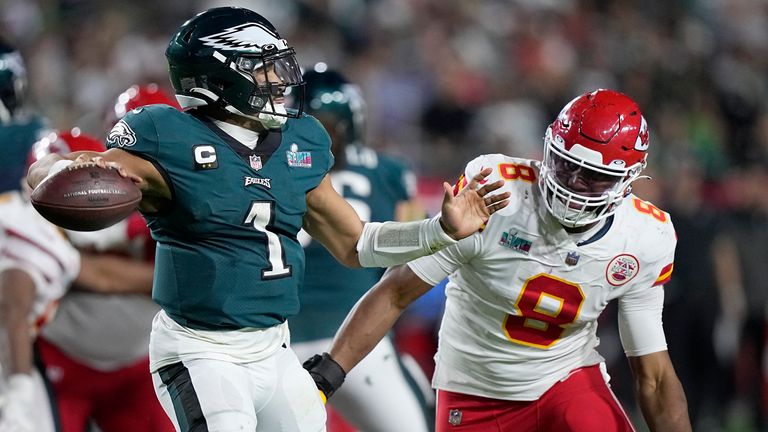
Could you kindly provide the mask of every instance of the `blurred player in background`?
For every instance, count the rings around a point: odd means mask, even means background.
[[[140,207],[157,242],[153,297],[163,308],[154,319],[150,340],[150,367],[158,397],[177,430],[324,431],[325,415],[322,397],[290,347],[287,318],[298,312],[298,286],[304,271],[304,254],[296,235],[302,227],[330,250],[337,259],[350,266],[386,267],[428,254],[475,233],[490,214],[506,205],[507,194],[487,195],[504,184],[496,181],[475,190],[474,186],[491,172],[487,169],[472,179],[472,187],[454,197],[446,183],[442,216],[416,222],[363,223],[349,204],[333,188],[327,173],[333,163],[328,134],[314,118],[284,106],[287,91],[302,101],[303,82],[294,51],[267,19],[250,10],[223,6],[202,12],[181,25],[166,48],[171,80],[184,111],[155,105],[131,111],[114,126],[107,139],[107,153],[83,152],[62,156],[52,155],[32,166],[27,179],[34,188],[54,171],[91,164],[114,168],[137,184],[143,195]]]
[[[415,178],[404,164],[364,146],[364,102],[358,88],[338,72],[321,63],[304,73],[305,88],[305,111],[319,120],[330,134],[335,162],[329,176],[334,188],[352,205],[361,220],[374,221],[421,219],[424,214],[415,201]],[[423,398],[412,379],[402,365],[390,337],[385,337],[348,377],[345,386],[332,400],[331,405],[359,430],[370,432],[427,431]],[[292,346],[299,358],[308,358],[314,353],[328,348],[336,331],[354,304],[382,276],[382,269],[351,269],[340,264],[323,246],[301,231],[299,238],[305,248],[306,266],[304,281],[299,290],[301,305],[300,313],[289,320]]]
[[[139,212],[106,229],[93,232],[66,231],[70,240],[81,252],[81,271],[74,286],[61,300],[57,314],[45,329],[38,343],[48,377],[52,384],[58,409],[62,432],[82,432],[91,420],[104,432],[138,431],[155,432],[173,431],[173,426],[155,397],[149,369],[148,346],[152,320],[159,308],[151,299],[154,253],[155,245]],[[114,111],[119,115],[146,103],[159,102],[158,87],[133,86],[121,95]],[[104,143],[75,129],[71,132],[60,133],[58,137],[72,151],[105,151]],[[151,97],[143,98],[146,88],[151,88]],[[175,106],[173,99],[167,98],[161,101]]]
[[[0,148],[2,152],[0,159],[0,193],[11,190],[20,190],[21,183],[26,171],[27,156],[32,145],[37,141],[52,131],[48,126],[45,119],[29,110],[27,104],[27,79],[25,65],[19,52],[0,39]]]
[[[53,315],[58,300],[78,274],[80,263],[80,257],[59,228],[51,224],[40,216],[30,203],[27,190],[17,191],[4,192],[0,198],[0,431],[19,432],[51,432],[55,430],[55,421],[41,367],[33,343],[41,328]]]
[[[489,180],[503,179],[512,197],[510,205],[491,217],[480,235],[469,237],[435,254],[394,268],[359,302],[339,332],[329,353],[315,357],[307,364],[320,389],[333,391],[344,371],[349,371],[385,335],[405,307],[448,275],[446,308],[441,327],[433,384],[437,389],[436,431],[634,431],[633,426],[610,389],[603,359],[597,351],[597,319],[610,300],[618,300],[621,340],[634,375],[637,399],[651,431],[686,432],[691,430],[685,395],[669,357],[661,320],[664,296],[663,285],[672,274],[676,237],[668,214],[631,194],[631,185],[645,167],[649,140],[647,124],[635,102],[621,93],[602,89],[579,96],[566,105],[546,132],[543,162],[497,155],[482,155],[469,163],[455,190],[465,188],[465,180],[487,166],[495,169]]]

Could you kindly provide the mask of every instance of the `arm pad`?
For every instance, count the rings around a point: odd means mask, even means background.
[[[389,267],[405,263],[420,257],[431,254],[447,246],[457,242],[445,233],[440,224],[440,216],[438,215],[430,219],[412,222],[369,222],[364,225],[362,233],[357,243],[358,259],[362,267]]]

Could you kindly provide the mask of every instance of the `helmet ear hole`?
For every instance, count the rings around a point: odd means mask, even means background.
[[[188,43],[191,41],[192,35],[196,27],[192,27],[183,35],[182,40],[187,43]]]

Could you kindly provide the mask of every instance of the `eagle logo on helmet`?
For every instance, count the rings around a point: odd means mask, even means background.
[[[136,135],[129,125],[122,120],[120,120],[111,130],[107,137],[108,144],[120,147],[129,147],[136,144]]]
[[[258,50],[267,45],[272,45],[278,49],[287,49],[287,42],[263,25],[256,23],[244,23],[227,29],[222,32],[200,38],[204,45],[217,49],[224,50]]]

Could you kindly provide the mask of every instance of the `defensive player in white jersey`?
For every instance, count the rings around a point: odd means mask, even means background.
[[[646,123],[637,104],[622,93],[602,89],[579,96],[567,104],[546,132],[543,162],[515,158],[497,154],[480,156],[469,163],[455,190],[460,190],[470,176],[487,167],[494,168],[489,180],[505,179],[504,189],[513,195],[507,208],[492,215],[482,232],[435,254],[392,269],[357,304],[338,333],[329,352],[312,358],[305,364],[323,393],[333,393],[348,372],[384,335],[407,305],[448,275],[446,308],[442,324],[433,385],[438,391],[436,431],[633,431],[633,427],[609,387],[603,359],[597,351],[597,318],[611,300],[618,299],[620,337],[634,375],[638,401],[651,431],[691,431],[686,399],[668,355],[662,324],[663,285],[671,276],[676,238],[669,215],[631,193],[630,185],[645,167],[649,136]]]
[[[10,191],[0,196],[0,431],[29,432],[48,432],[54,430],[53,418],[44,382],[34,362],[33,341],[41,326],[48,320],[55,309],[56,302],[64,293],[69,284],[78,274],[80,263],[78,252],[72,247],[59,229],[44,219],[35,211],[24,192]]]

